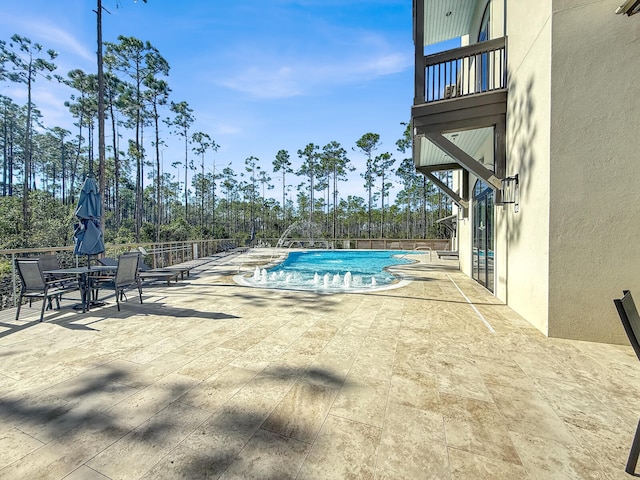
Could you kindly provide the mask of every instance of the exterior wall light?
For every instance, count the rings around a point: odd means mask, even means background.
[[[515,174],[514,176],[504,178],[501,182],[502,183],[501,190],[501,195],[502,201],[499,203],[503,205],[509,204],[513,204],[515,213],[519,213],[519,200],[520,196],[519,183],[519,175]]]
[[[617,14],[625,14],[629,16],[633,15],[640,12],[640,0],[628,0],[617,8],[615,12]]]

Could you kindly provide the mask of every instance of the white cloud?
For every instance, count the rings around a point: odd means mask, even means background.
[[[12,99],[15,103],[20,104],[26,103],[27,97],[27,93],[26,89],[23,84],[17,83],[8,83],[0,86],[0,94],[4,95]]]
[[[300,69],[287,66],[267,66],[261,68],[255,67],[251,67],[237,73],[229,78],[218,81],[219,84],[228,88],[242,92],[258,98],[281,98],[297,96],[302,94],[299,75]]]
[[[75,120],[70,114],[68,109],[63,103],[69,99],[69,88],[54,81],[48,82],[44,79],[40,79],[32,85],[32,101],[36,108],[41,112],[45,127],[50,128],[55,126],[59,126],[74,131],[75,127],[73,124]],[[25,84],[19,83],[10,83],[2,86],[0,93],[9,97],[17,104],[22,106],[26,105],[27,99],[27,88]]]
[[[64,51],[75,55],[85,60],[95,62],[95,55],[94,51],[67,32],[59,28],[48,20],[35,20],[14,16],[8,16],[3,19],[4,28],[10,25],[13,32],[29,31],[29,38],[35,42],[41,43],[45,49],[51,48],[57,51]]]
[[[308,94],[320,87],[333,86],[373,80],[382,76],[389,75],[404,71],[412,66],[413,59],[410,54],[401,52],[381,52],[359,56],[355,58],[343,58],[334,60],[325,59],[323,63],[319,62],[310,63],[304,60],[293,63],[282,64],[274,57],[272,63],[266,63],[260,67],[254,66],[242,70],[227,78],[219,80],[219,84],[228,88],[245,93],[257,98],[282,98],[299,96]]]
[[[70,114],[68,109],[64,104],[65,99],[60,97],[60,91],[55,92],[48,88],[34,90],[33,99],[36,106],[41,112],[46,126],[48,127],[59,126],[73,130],[73,118]]]
[[[345,62],[341,64],[330,64],[318,67],[315,72],[323,82],[329,81],[336,84],[366,81],[374,79],[382,76],[394,74],[403,71],[412,65],[412,58],[409,54],[395,53],[381,53],[377,55],[368,56],[352,61]]]
[[[44,41],[49,41],[53,45],[63,46],[65,49],[90,62],[95,62],[96,55],[93,50],[87,49],[85,45],[81,43],[75,38],[69,34],[52,25],[44,23],[41,23],[39,26],[30,28],[40,28],[40,35],[43,37]],[[97,52],[97,42],[95,47]]]
[[[239,127],[235,125],[227,124],[219,124],[215,126],[215,133],[223,135],[236,135],[242,132],[242,128]]]

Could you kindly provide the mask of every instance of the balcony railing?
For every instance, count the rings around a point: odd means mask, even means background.
[[[500,38],[430,55],[424,57],[424,85],[416,85],[416,103],[428,103],[505,89],[506,85],[506,37]]]

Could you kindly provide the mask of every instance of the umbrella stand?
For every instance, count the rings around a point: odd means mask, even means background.
[[[84,283],[83,288],[87,291],[83,294],[88,295],[88,300],[86,301],[86,309],[88,310],[92,307],[100,307],[106,305],[106,302],[96,300],[92,299],[92,284],[90,274],[89,272],[83,281]],[[83,310],[85,307],[82,302],[71,307],[75,310]],[[90,264],[91,256],[90,254],[87,254],[87,270],[91,270]]]
[[[88,304],[91,307],[100,307],[106,305],[106,302],[95,299],[90,298]],[[87,267],[89,271],[91,269],[90,264],[91,255],[87,253]],[[91,280],[90,275],[89,273],[88,280],[88,286],[90,289],[91,285]],[[89,294],[91,297],[91,288]]]

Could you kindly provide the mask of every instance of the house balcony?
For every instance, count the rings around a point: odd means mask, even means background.
[[[501,193],[506,167],[505,137],[507,102],[507,45],[506,36],[491,40],[426,56],[422,54],[422,46],[416,47],[415,95],[411,115],[414,142],[413,149],[414,162],[418,171],[424,174],[466,212],[468,207],[468,193],[466,187],[470,173],[481,179],[497,192],[498,202],[503,198]],[[456,193],[433,172],[462,169],[464,187]],[[476,158],[480,147],[491,141],[493,156]]]
[[[416,56],[416,79],[414,104],[412,108],[412,123],[416,134],[464,130],[488,127],[495,124],[506,114],[507,88],[506,36],[496,39],[454,49],[427,56]]]

